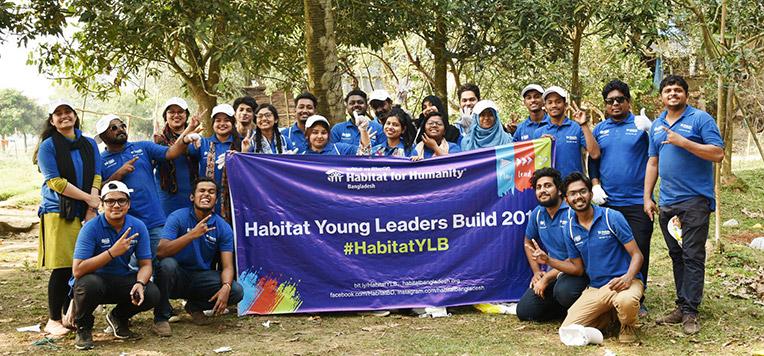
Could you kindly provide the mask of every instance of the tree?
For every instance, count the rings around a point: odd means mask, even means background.
[[[41,0],[33,0],[32,4],[53,3],[57,6],[49,12],[56,14],[63,13],[76,22],[71,39],[61,36],[40,46],[38,64],[41,71],[71,82],[78,91],[92,93],[102,98],[114,93],[129,85],[138,87],[138,93],[145,91],[143,75],[158,76],[165,67],[183,79],[186,88],[197,103],[200,111],[209,112],[216,103],[224,83],[223,73],[233,65],[255,75],[260,71],[283,67],[286,72],[293,71],[300,51],[294,49],[295,27],[291,20],[295,18],[295,9],[290,2],[221,1],[189,0],[173,1],[107,0],[67,0],[60,3]]]
[[[332,123],[344,120],[344,112],[342,86],[341,69],[339,65],[335,35],[335,18],[331,0],[304,0],[305,40],[308,88],[319,99],[317,112],[327,114]]]
[[[31,99],[22,94],[20,91],[13,89],[0,89],[0,135],[4,139],[9,135],[19,133],[23,134],[24,140],[24,148],[26,144],[27,135],[37,133],[42,129],[42,124],[47,117],[44,109]]]

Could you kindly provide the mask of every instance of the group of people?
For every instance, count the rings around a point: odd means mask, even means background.
[[[191,116],[187,102],[173,97],[165,103],[162,115],[165,125],[152,141],[129,141],[127,127],[121,118],[108,114],[96,122],[95,139],[83,135],[75,108],[65,100],[53,103],[34,159],[43,173],[39,265],[51,270],[48,288],[49,319],[44,331],[59,336],[76,329],[75,348],[92,349],[93,312],[100,304],[117,304],[105,318],[116,338],[132,338],[128,320],[137,313],[153,309],[155,334],[165,337],[173,335],[169,322],[175,313],[169,300],[186,299],[184,307],[195,324],[207,324],[210,315],[224,313],[243,298],[243,288],[235,281],[231,216],[224,157],[227,151],[271,154],[363,155],[405,157],[414,161],[549,136],[555,141],[556,167],[535,171],[532,182],[539,203],[526,230],[526,252],[533,275],[529,289],[518,303],[517,314],[521,320],[540,321],[564,319],[563,323],[602,327],[614,320],[621,322],[620,340],[634,341],[634,325],[640,312],[645,313],[643,292],[646,285],[653,213],[659,211],[659,222],[673,262],[678,308],[661,321],[682,324],[686,333],[700,330],[697,314],[702,294],[705,251],[703,246],[708,234],[708,214],[715,208],[711,163],[723,159],[723,144],[713,118],[687,104],[688,84],[679,76],[668,76],[661,84],[661,97],[666,109],[655,122],[631,114],[629,85],[616,80],[607,84],[602,93],[609,118],[591,129],[588,116],[577,108],[571,118],[567,117],[569,94],[558,86],[528,85],[519,93],[530,115],[522,123],[502,125],[496,104],[481,98],[479,87],[470,83],[458,88],[460,119],[452,125],[442,100],[436,96],[425,97],[416,120],[383,90],[376,90],[369,95],[356,88],[345,95],[347,119],[334,125],[317,113],[318,99],[308,92],[293,98],[297,122],[279,130],[279,114],[274,106],[243,97],[214,107],[211,112],[212,136],[201,136],[200,114]],[[652,191],[660,175],[660,211],[654,203]],[[681,238],[674,237],[680,225]]]

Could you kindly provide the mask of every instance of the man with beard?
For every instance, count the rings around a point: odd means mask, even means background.
[[[217,194],[217,185],[214,180],[208,177],[200,177],[194,182],[193,193],[190,197],[194,207],[177,210],[168,217],[157,251],[157,256],[160,260],[156,280],[161,296],[159,304],[155,310],[154,332],[161,337],[171,336],[171,329],[168,321],[171,315],[170,299],[187,299],[185,309],[191,316],[194,324],[203,325],[210,323],[202,311],[210,309],[217,315],[226,312],[228,306],[238,303],[243,297],[243,288],[234,280],[233,253],[233,232],[229,224],[219,215],[214,212]],[[218,258],[221,264],[222,271],[213,270],[212,264]]]
[[[569,205],[573,212],[567,227],[566,245],[569,259],[563,261],[548,255],[534,239],[532,245],[526,243],[526,247],[537,262],[545,263],[566,274],[581,275],[585,272],[590,280],[589,285],[574,304],[568,309],[568,314],[562,324],[562,328],[574,324],[605,330],[617,320],[620,324],[619,343],[632,343],[637,341],[635,325],[638,319],[639,301],[643,293],[643,285],[639,271],[642,263],[643,257],[634,239],[628,223],[620,212],[610,209],[591,205],[592,185],[591,181],[579,172],[574,172],[565,178],[563,185],[563,192]]]
[[[387,91],[382,89],[379,89],[372,92],[369,97],[369,104],[374,112],[374,117],[373,121],[381,125],[382,125],[380,118],[382,117],[391,110],[393,104],[392,99],[390,95]]]
[[[513,139],[514,142],[524,141],[532,139],[535,130],[547,124],[549,120],[543,108],[544,104],[542,97],[544,90],[540,85],[534,84],[528,84],[521,92],[524,106],[528,109],[529,115],[527,119],[516,126],[514,130]]]
[[[254,131],[254,127],[253,123],[255,114],[254,111],[258,105],[254,98],[246,96],[244,97],[240,97],[234,100],[233,104],[234,112],[235,112],[234,116],[236,124],[236,131],[240,137],[245,137],[250,132]]]
[[[331,139],[330,143],[343,143],[358,146],[360,145],[360,133],[357,124],[369,117],[367,113],[367,94],[359,89],[354,89],[347,94],[345,98],[347,117],[346,121],[335,124],[331,131]],[[370,120],[367,130],[371,139],[371,147],[386,143],[387,139],[383,132],[382,125]]]
[[[457,94],[459,99],[460,113],[460,121],[457,126],[462,137],[466,136],[469,132],[472,122],[472,110],[477,102],[481,100],[481,96],[479,87],[472,83],[466,83],[459,87]]]
[[[698,309],[703,295],[705,267],[705,244],[708,237],[709,215],[716,207],[714,197],[713,162],[721,162],[724,157],[724,144],[715,121],[710,115],[687,104],[688,84],[682,77],[670,75],[660,83],[660,95],[666,110],[655,120],[650,131],[650,138],[643,196],[644,211],[652,221],[654,212],[658,210],[652,198],[652,193],[658,177],[661,176],[659,222],[672,262],[676,294],[676,309],[656,322],[660,324],[682,324],[685,334],[694,334],[700,331]],[[670,233],[669,223],[679,230],[676,238]]]
[[[74,253],[72,270],[75,280],[73,288],[74,296],[74,319],[77,329],[75,348],[81,350],[93,349],[92,329],[94,324],[93,312],[100,304],[117,304],[106,316],[106,320],[116,338],[121,339],[137,338],[129,329],[129,318],[140,312],[150,310],[158,304],[160,292],[150,279],[152,275],[152,257],[148,232],[145,225],[138,219],[127,214],[131,204],[131,189],[119,181],[106,182],[101,192],[104,213],[89,221],[79,232]],[[137,259],[139,267],[137,271],[129,265],[133,256]]]
[[[316,109],[318,104],[317,99],[314,95],[308,92],[304,92],[294,98],[294,102],[296,115],[296,123],[290,127],[281,129],[281,134],[291,141],[298,150],[298,153],[303,153],[307,148],[307,143],[305,135],[305,125],[309,117],[316,114]]]
[[[115,115],[110,114],[103,117],[96,123],[96,141],[103,141],[107,147],[101,154],[103,163],[102,176],[107,177],[106,181],[119,180],[131,187],[134,191],[131,197],[131,205],[128,213],[142,221],[148,229],[151,240],[151,252],[155,256],[160,233],[166,217],[162,209],[157,209],[160,205],[160,198],[154,185],[153,168],[153,163],[157,161],[167,161],[175,159],[185,153],[189,142],[200,139],[199,134],[193,133],[198,126],[198,120],[196,116],[192,118],[190,123],[181,133],[173,145],[169,147],[160,145],[149,141],[128,142],[127,128],[123,121]]]
[[[568,260],[568,254],[565,241],[567,224],[570,217],[569,208],[562,198],[561,188],[562,182],[559,172],[552,168],[543,168],[535,171],[531,179],[539,205],[531,212],[525,235],[525,244],[530,245],[534,241],[540,241],[539,245],[545,249],[550,256],[558,260]],[[579,276],[562,273],[556,269],[542,270],[541,266],[534,258],[529,249],[526,249],[526,255],[533,274],[530,287],[521,298],[517,306],[517,315],[520,320],[544,322],[563,318],[566,314],[568,309],[578,298],[589,282],[586,276]]]
[[[650,244],[653,228],[653,223],[643,210],[644,175],[648,157],[648,132],[651,122],[644,116],[635,117],[631,112],[631,99],[629,85],[619,80],[613,80],[603,88],[602,97],[605,102],[608,118],[594,128],[593,135],[600,147],[601,157],[596,160],[590,158],[589,163],[590,174],[593,184],[593,202],[621,212],[628,222],[633,232],[637,244],[645,258],[641,268],[642,280],[646,288],[649,262]],[[640,317],[646,317],[647,311],[642,300],[640,306]]]
[[[556,86],[550,86],[542,95],[546,111],[549,116],[549,122],[535,130],[533,138],[539,138],[543,136],[551,136],[555,141],[555,147],[556,167],[564,177],[573,172],[583,172],[583,157],[582,150],[586,150],[594,160],[600,157],[600,148],[593,136],[588,124],[589,120],[586,114],[575,107],[576,111],[573,116],[573,121],[565,115],[568,94],[563,88]]]

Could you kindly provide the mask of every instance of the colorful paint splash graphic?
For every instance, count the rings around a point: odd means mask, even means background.
[[[497,147],[495,148],[496,156],[497,193],[499,197],[503,197],[509,193],[517,191],[521,192],[531,188],[531,178],[534,171],[544,167],[551,167],[551,143],[550,139],[545,138],[529,141],[525,141],[513,144]]]
[[[294,282],[290,279],[285,281],[279,281],[278,277],[264,274],[261,268],[256,269],[254,267],[242,272],[239,276],[239,281],[244,290],[244,297],[238,306],[238,315],[257,314],[271,314],[292,313],[297,311],[303,302],[297,288],[299,282]]]

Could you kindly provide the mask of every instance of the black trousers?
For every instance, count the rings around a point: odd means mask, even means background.
[[[126,320],[138,313],[152,309],[159,303],[160,295],[158,288],[150,281],[144,289],[144,301],[139,306],[133,305],[130,293],[137,279],[137,274],[122,276],[102,274],[89,274],[77,279],[74,286],[75,322],[78,328],[92,329],[94,321],[93,312],[100,304],[117,304],[112,311],[112,315],[121,320]]]
[[[654,224],[644,212],[643,205],[633,205],[631,206],[606,206],[612,209],[621,212],[626,219],[633,233],[635,241],[643,255],[644,259],[641,268],[642,280],[646,290],[647,284],[649,266],[650,247]]]
[[[544,291],[544,298],[538,297],[530,287],[523,295],[517,305],[517,315],[520,320],[529,321],[543,322],[563,319],[567,314],[568,308],[576,301],[583,291],[589,285],[589,280],[587,276],[574,276],[561,273],[556,280],[551,281]]]
[[[709,200],[704,197],[697,197],[669,206],[661,206],[659,222],[672,262],[675,286],[677,298],[675,302],[684,314],[697,314],[703,296],[706,251],[705,246],[708,236],[710,211]],[[681,223],[682,239],[681,246],[669,233],[667,228],[669,220],[674,216],[678,216]]]

